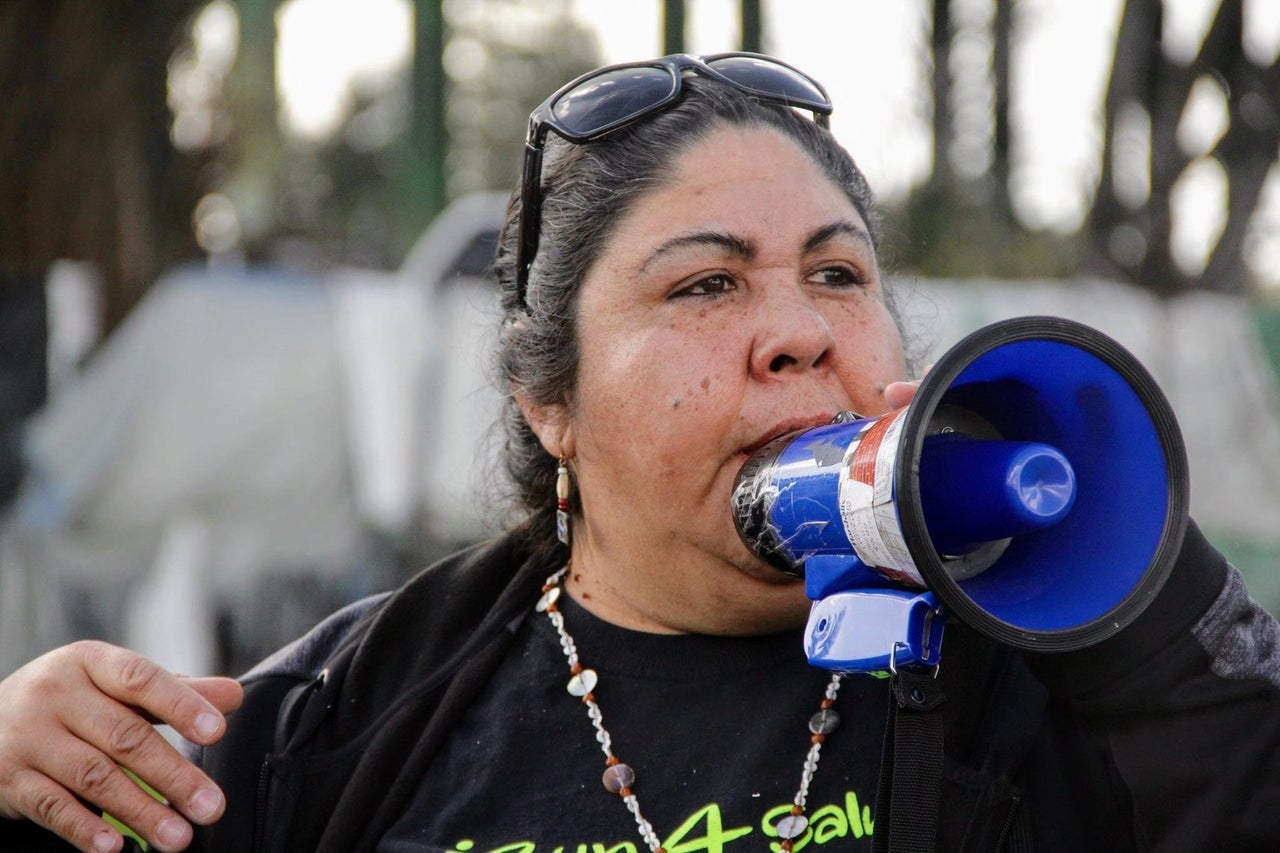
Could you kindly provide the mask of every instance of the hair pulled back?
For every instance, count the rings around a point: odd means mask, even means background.
[[[582,282],[610,239],[615,226],[644,194],[665,184],[681,154],[720,127],[768,127],[782,132],[810,155],[823,173],[842,189],[869,228],[874,242],[879,238],[871,189],[851,158],[828,131],[794,110],[757,100],[730,85],[686,75],[679,104],[588,144],[571,144],[549,133],[543,163],[540,244],[529,274],[526,305],[519,304],[516,287],[516,254],[521,196],[519,188],[512,194],[494,262],[504,316],[497,347],[498,380],[533,406],[563,405],[572,410],[578,368],[577,303]],[[555,536],[555,484],[557,461],[544,450],[511,393],[504,404],[504,465],[515,490],[516,508],[527,515],[521,526],[534,553],[551,559],[561,547]]]

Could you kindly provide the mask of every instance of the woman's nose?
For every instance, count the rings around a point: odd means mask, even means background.
[[[835,342],[831,326],[827,319],[810,298],[802,294],[796,294],[781,298],[768,299],[761,307],[762,314],[756,341],[753,348],[751,369],[756,378],[765,379],[792,371],[802,371],[824,366],[827,362]]]

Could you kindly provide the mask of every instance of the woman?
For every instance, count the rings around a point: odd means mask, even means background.
[[[179,679],[119,649],[82,643],[41,658],[0,685],[0,815],[36,820],[86,850],[121,850],[121,839],[73,794],[132,825],[160,849],[390,851],[605,849],[872,849],[881,743],[888,689],[882,679],[833,678],[806,665],[798,648],[808,605],[801,582],[779,574],[743,546],[727,511],[733,479],[746,457],[776,435],[829,421],[837,411],[882,412],[911,400],[902,345],[876,260],[871,195],[861,175],[824,127],[830,107],[819,84],[766,57],[726,55],[603,69],[565,87],[532,115],[523,186],[513,200],[496,262],[505,312],[499,356],[509,388],[507,465],[527,517],[510,534],[434,566],[391,596],[354,604],[241,680]],[[958,625],[949,630],[944,668],[949,699],[940,805],[910,849],[1011,850],[1254,849],[1280,838],[1276,624],[1248,600],[1237,576],[1192,527],[1168,585],[1132,627],[1094,649],[1042,659],[1001,648]],[[201,748],[188,765],[144,725],[143,717],[167,722]],[[32,823],[10,821],[0,836],[39,850],[53,838]],[[172,805],[153,802],[113,766],[121,763],[155,786]]]

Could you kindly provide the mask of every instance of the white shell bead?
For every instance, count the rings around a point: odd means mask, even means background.
[[[596,672],[591,669],[583,669],[582,671],[572,676],[567,685],[567,689],[570,694],[580,698],[585,696],[593,690],[598,682],[598,678]]]
[[[788,815],[779,820],[775,826],[778,836],[783,839],[793,839],[797,838],[804,833],[808,826],[808,819],[803,815]]]
[[[552,604],[556,603],[561,593],[561,587],[555,586],[545,592],[537,603],[536,608],[536,612],[546,612]]]

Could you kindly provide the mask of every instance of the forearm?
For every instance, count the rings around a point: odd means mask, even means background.
[[[1192,525],[1167,586],[1136,622],[1102,645],[1069,655],[1036,657],[1028,662],[1056,695],[1069,701],[1088,733],[1104,749],[1132,803],[1135,837],[1158,849],[1258,849],[1280,838],[1280,630],[1274,620],[1249,598],[1238,575]]]

